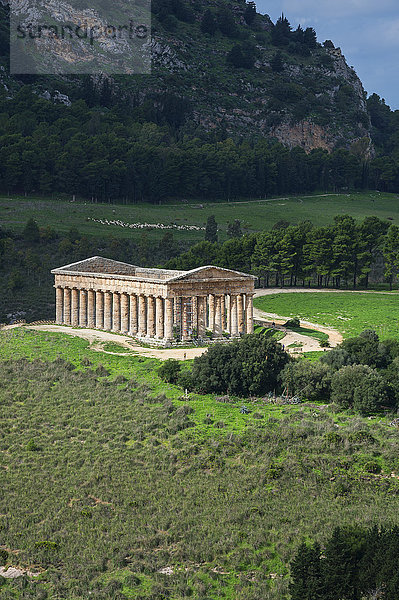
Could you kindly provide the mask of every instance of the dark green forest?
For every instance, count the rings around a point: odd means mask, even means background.
[[[354,150],[339,149],[331,153],[321,149],[312,150],[308,155],[302,148],[289,149],[276,142],[264,139],[253,142],[219,138],[217,133],[180,139],[178,130],[167,123],[160,124],[139,115],[141,108],[126,114],[122,108],[89,107],[82,98],[69,106],[52,104],[34,94],[26,85],[11,100],[4,89],[0,93],[0,191],[7,193],[43,194],[64,193],[102,201],[129,202],[159,202],[171,198],[232,199],[242,197],[257,197],[322,190],[363,189],[399,190],[399,170],[393,136],[386,153],[367,162]],[[380,99],[373,97],[369,101],[378,124],[381,115],[388,115],[390,124],[396,119]]]
[[[358,526],[349,526],[342,528],[337,527],[323,548],[317,543],[309,545],[303,543],[291,565],[293,581],[290,587],[292,600],[360,600],[364,598],[383,598],[387,600],[396,600],[399,592],[398,567],[399,528],[375,527],[368,529]]]

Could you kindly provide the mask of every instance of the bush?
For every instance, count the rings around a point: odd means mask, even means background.
[[[168,383],[176,384],[181,370],[181,363],[174,359],[168,359],[160,366],[158,370],[158,374],[162,380]]]
[[[40,446],[36,443],[34,439],[30,439],[27,444],[26,446],[26,450],[30,452],[34,451],[38,451],[40,450]]]
[[[385,383],[377,371],[366,365],[350,365],[342,368],[333,375],[331,381],[331,400],[343,408],[351,408],[364,415],[369,415],[378,411],[388,400]]]
[[[388,348],[382,343],[380,343],[378,335],[372,330],[365,330],[357,337],[344,340],[341,346],[343,349],[347,351],[354,363],[362,364],[377,368],[382,368],[387,366],[390,357]]]
[[[337,371],[343,367],[353,364],[353,360],[347,350],[337,347],[329,352],[322,355],[320,359],[320,363],[324,364],[330,367],[332,371]]]
[[[190,390],[194,389],[194,386],[193,379],[191,371],[186,369],[179,372],[177,379],[177,384],[185,390],[185,389]]]
[[[203,355],[195,359],[192,372],[193,389],[201,393],[213,393],[230,394],[243,397],[263,395],[270,391],[274,391],[278,386],[278,377],[281,371],[290,359],[288,355],[276,341],[256,334],[250,334],[230,344],[215,344]]]
[[[110,372],[101,364],[99,364],[95,371],[95,374],[98,376],[102,377],[106,377],[110,375]]]
[[[298,396],[301,400],[318,401],[329,401],[331,390],[331,369],[325,364],[318,362],[311,362],[300,359],[294,362],[287,364],[281,374],[282,387],[287,390],[288,394]]]
[[[294,328],[299,328],[300,326],[300,321],[299,317],[295,317],[293,318],[288,320],[284,325],[285,327]]]
[[[381,472],[381,467],[377,462],[373,460],[368,460],[364,465],[364,469],[367,473],[378,474]]]
[[[6,550],[2,549],[0,549],[0,566],[4,566],[7,562],[8,558],[8,553]]]

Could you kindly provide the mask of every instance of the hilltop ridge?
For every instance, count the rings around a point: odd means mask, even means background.
[[[131,111],[139,112],[142,119],[159,121],[166,113],[168,122],[188,136],[202,131],[249,139],[263,137],[274,138],[289,147],[300,146],[308,152],[314,148],[322,148],[330,151],[338,147],[349,148],[357,139],[370,139],[370,123],[363,86],[355,71],[348,65],[342,52],[330,40],[320,45],[312,28],[293,30],[284,15],[274,24],[269,16],[257,13],[253,2],[220,0],[216,2],[176,0],[153,2],[151,57],[153,74],[132,76],[40,76],[8,77],[5,59],[0,77],[7,90],[26,82],[47,98],[61,101],[57,91],[73,99],[82,98],[91,103],[108,106],[118,102]],[[4,55],[6,45],[4,25],[0,32],[0,50]],[[53,14],[69,3],[58,0],[51,5]],[[2,13],[6,15],[6,4],[3,0]],[[366,143],[366,154],[371,149]]]

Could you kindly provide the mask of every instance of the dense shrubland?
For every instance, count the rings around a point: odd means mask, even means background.
[[[3,562],[45,572],[38,578],[4,582],[0,590],[0,598],[17,600],[21,598],[86,600],[90,596],[103,600],[130,598],[229,598],[251,600],[288,598],[289,566],[294,557],[301,537],[326,545],[337,522],[348,526],[355,519],[368,528],[377,521],[397,523],[399,482],[389,474],[398,469],[397,431],[383,423],[330,413],[317,405],[286,407],[274,411],[246,401],[250,412],[242,416],[244,427],[235,433],[219,423],[201,428],[197,415],[203,401],[172,402],[162,395],[155,396],[137,380],[120,376],[114,382],[84,358],[77,371],[75,365],[59,359],[54,363],[20,360],[0,363],[0,397],[2,420],[0,435],[0,468],[2,472],[0,530]],[[229,411],[239,411],[240,404],[228,404]],[[158,572],[171,566],[172,576]]]

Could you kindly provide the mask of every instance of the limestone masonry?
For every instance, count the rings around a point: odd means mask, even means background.
[[[60,324],[101,329],[123,333],[153,344],[167,345],[206,338],[206,332],[211,330],[213,338],[221,338],[224,333],[234,337],[253,332],[253,301],[255,276],[213,266],[206,266],[188,271],[176,271],[140,267],[100,257],[94,257],[52,270],[55,277],[56,299],[56,322]]]

